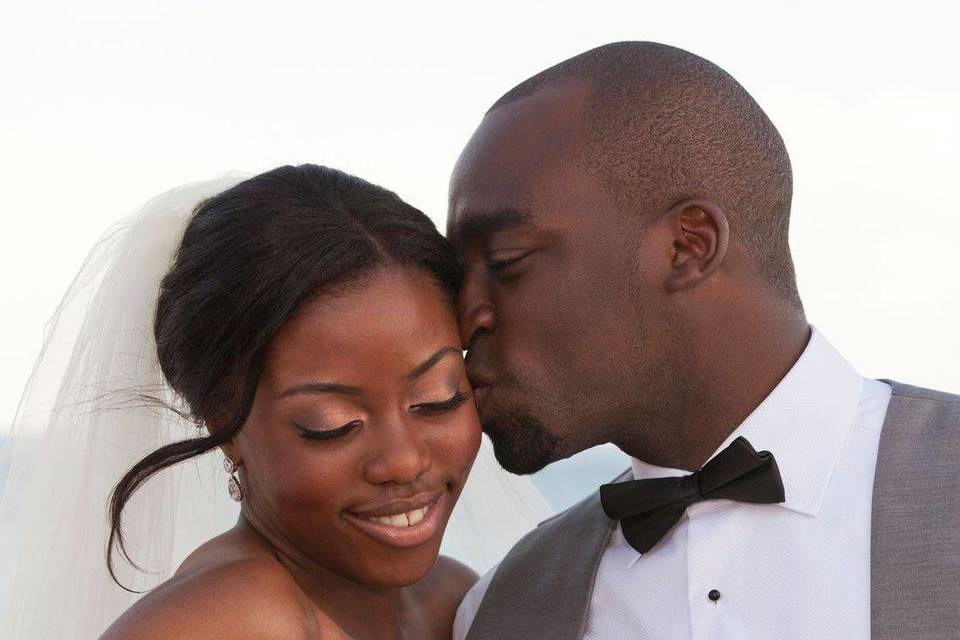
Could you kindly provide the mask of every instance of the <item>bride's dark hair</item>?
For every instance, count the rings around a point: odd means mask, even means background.
[[[116,546],[128,561],[120,519],[126,502],[141,485],[160,470],[212,450],[232,439],[242,429],[251,408],[269,345],[276,332],[307,300],[355,281],[383,266],[413,266],[435,280],[439,291],[453,305],[463,271],[454,251],[425,214],[409,205],[392,192],[345,173],[318,165],[284,166],[249,179],[199,204],[184,234],[173,265],[161,282],[154,325],[158,359],[167,382],[186,404],[190,418],[217,425],[212,433],[163,446],[136,463],[115,486],[108,503],[111,528],[107,550],[107,567],[116,582],[112,555]]]

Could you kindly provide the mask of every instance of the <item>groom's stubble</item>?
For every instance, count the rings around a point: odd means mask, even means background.
[[[665,409],[696,398],[696,390],[689,387],[689,380],[674,376],[665,357],[658,357],[649,352],[649,310],[640,305],[625,317],[633,333],[632,347],[627,353],[649,355],[635,359],[642,362],[627,374],[637,384],[636,394],[623,393],[623,388],[612,384],[601,401],[607,403],[606,411],[590,411],[601,397],[570,379],[538,380],[522,380],[515,374],[500,383],[509,388],[511,400],[493,402],[481,415],[483,430],[491,440],[497,460],[505,470],[520,475],[536,473],[548,465],[596,445],[611,442],[623,448],[628,433],[635,438],[637,431],[651,439],[657,438],[660,430],[643,428],[648,416],[659,416]],[[609,370],[614,376],[628,368],[622,363],[609,363]],[[650,442],[651,449],[663,446],[663,442]]]
[[[522,409],[515,409],[483,421],[483,430],[490,437],[496,459],[505,470],[520,475],[535,473],[558,458],[559,443],[557,437],[549,431],[540,419]]]

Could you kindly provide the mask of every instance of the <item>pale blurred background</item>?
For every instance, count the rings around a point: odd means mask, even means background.
[[[808,316],[863,374],[960,392],[956,219],[960,209],[955,192],[960,164],[960,42],[955,35],[960,15],[955,2],[737,2],[685,3],[603,2],[371,3],[370,2],[124,1],[4,3],[0,6],[0,212],[3,248],[0,252],[0,435],[14,415],[20,393],[41,346],[43,326],[89,249],[107,226],[162,190],[231,170],[257,172],[285,163],[316,162],[342,168],[395,190],[443,226],[449,170],[487,107],[506,90],[542,68],[601,43],[627,39],[656,40],[689,49],[726,68],[752,92],[782,132],[793,160],[796,185],[791,243]],[[545,471],[536,480],[555,507],[562,507],[627,465],[618,452],[603,448]]]

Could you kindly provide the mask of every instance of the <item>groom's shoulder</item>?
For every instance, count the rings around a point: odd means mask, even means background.
[[[579,545],[585,540],[583,533],[596,526],[598,517],[607,519],[600,506],[599,491],[594,491],[571,507],[543,521],[519,540],[510,550],[499,564],[488,572],[468,593],[461,604],[454,625],[454,640],[461,640],[465,637],[488,594],[500,591],[510,594],[516,594],[516,584],[526,593],[534,594],[547,592],[557,573],[546,568],[554,567],[558,561],[563,561],[564,545],[560,541],[569,541],[566,546]],[[631,478],[628,470],[612,481],[619,482]]]
[[[935,441],[943,440],[954,441],[960,438],[960,395],[901,383],[890,380],[880,380],[891,386],[891,402],[888,407],[884,430],[894,438],[907,436],[929,438]]]
[[[599,489],[592,492],[582,499],[570,507],[548,518],[540,523],[534,531],[544,527],[550,528],[560,526],[566,521],[572,518],[575,518],[584,512],[595,510],[599,504]],[[614,483],[618,483],[631,479],[632,475],[631,470],[627,469],[609,482]]]
[[[568,530],[572,533],[576,532],[582,523],[591,522],[597,516],[597,512],[601,511],[599,491],[595,490],[572,506],[541,522],[514,546],[510,554],[521,552],[525,546],[535,546],[543,536],[562,535]],[[616,483],[628,480],[632,477],[630,469],[627,469],[610,482]]]
[[[927,403],[940,404],[945,405],[946,408],[955,410],[960,409],[960,395],[942,391],[921,387],[898,382],[893,380],[885,379],[880,381],[891,386],[893,396],[904,399],[920,401]]]

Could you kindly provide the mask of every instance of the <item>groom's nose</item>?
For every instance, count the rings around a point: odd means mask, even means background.
[[[487,293],[482,273],[476,273],[480,270],[473,270],[473,274],[469,270],[461,288],[459,299],[459,322],[461,343],[464,349],[469,349],[472,345],[472,340],[482,332],[494,333],[496,323],[496,315],[495,308]]]

